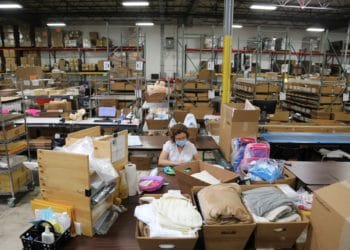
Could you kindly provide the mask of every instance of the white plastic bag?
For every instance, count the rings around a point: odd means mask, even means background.
[[[110,159],[98,159],[94,157],[94,150],[93,139],[90,137],[85,137],[78,140],[72,144],[68,146],[60,147],[55,148],[55,150],[63,152],[81,154],[89,156],[89,167],[90,173],[96,172],[99,177],[106,183],[109,183],[115,180],[118,176],[118,175],[111,162]]]
[[[175,125],[177,124],[174,118],[172,118],[169,123],[168,128],[170,128]]]
[[[197,128],[197,122],[195,117],[194,114],[190,113],[188,113],[185,118],[184,121],[184,125],[188,128]]]

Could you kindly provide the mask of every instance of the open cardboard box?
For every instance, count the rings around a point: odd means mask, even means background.
[[[278,223],[274,222],[268,223],[256,223],[256,226],[254,234],[254,244],[255,248],[273,248],[277,249],[282,248],[292,248],[296,241],[303,231],[309,224],[309,220],[303,214],[298,211],[301,216],[302,221],[298,222]],[[241,188],[242,192],[264,186],[273,186],[279,188],[275,185],[242,185]]]
[[[134,163],[136,165],[136,169],[139,170],[150,170],[151,166],[152,160],[153,157],[149,155],[143,154],[135,154],[130,156],[130,162]]]
[[[256,225],[255,223],[244,224],[240,224],[223,224],[203,225],[203,231],[205,246],[205,250],[230,250],[232,249],[237,250],[244,249],[250,237],[253,232]],[[200,209],[197,198],[197,194],[204,186],[194,186],[192,189],[192,198],[200,211]]]
[[[167,120],[158,120],[148,119],[146,120],[148,128],[148,129],[153,130],[160,130],[167,129],[169,124],[169,121]]]
[[[142,236],[139,229],[138,225],[138,221],[136,222],[136,226],[135,239],[136,237],[138,243],[141,250],[167,249],[193,250],[195,246],[196,242],[198,238],[198,233],[196,233],[196,237],[186,238],[165,238],[157,237],[153,238]],[[143,196],[159,198],[163,195],[161,194],[147,194]],[[190,198],[189,195],[184,195],[188,198]]]
[[[223,169],[201,161],[191,161],[193,162],[185,163],[175,167],[176,175],[175,175],[178,183],[183,193],[191,193],[191,188],[194,186],[206,186],[211,185],[191,176],[191,174],[197,173],[205,170],[218,179],[223,183],[232,182],[240,177],[239,175],[231,171]]]

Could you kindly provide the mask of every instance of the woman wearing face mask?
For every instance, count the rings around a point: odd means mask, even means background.
[[[200,160],[200,157],[195,146],[188,139],[188,134],[187,127],[184,125],[179,123],[170,128],[170,134],[171,140],[167,141],[163,146],[163,149],[159,157],[158,165],[163,166],[174,166],[179,165],[185,162],[189,162],[195,160]]]

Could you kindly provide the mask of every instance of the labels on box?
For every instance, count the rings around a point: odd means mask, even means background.
[[[282,64],[281,67],[281,73],[288,73],[289,71],[289,64]]]
[[[104,61],[103,67],[104,65],[104,70],[108,71],[109,69],[110,71],[110,61]]]
[[[33,80],[31,81],[32,83],[33,88],[35,86],[39,86],[39,80]]]
[[[136,70],[142,71],[143,69],[143,62],[141,61],[136,61]]]
[[[345,102],[349,101],[349,93],[344,93],[343,96],[343,101]]]
[[[280,92],[280,93],[279,97],[280,101],[285,101],[286,99],[286,92]]]
[[[30,86],[30,81],[28,80],[24,80],[23,83],[24,86]]]
[[[215,90],[208,90],[208,98],[210,99],[214,99],[215,97]]]
[[[208,61],[207,65],[207,69],[210,70],[214,70],[214,62],[212,61]]]

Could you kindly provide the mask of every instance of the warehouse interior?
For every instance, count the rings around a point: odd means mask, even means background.
[[[172,0],[109,0],[95,1],[87,0],[55,1],[10,0],[0,2],[0,222],[0,249],[142,249],[244,249],[271,250],[276,249],[315,250],[348,249],[350,245],[346,237],[349,233],[350,137],[350,2],[346,0]]]

